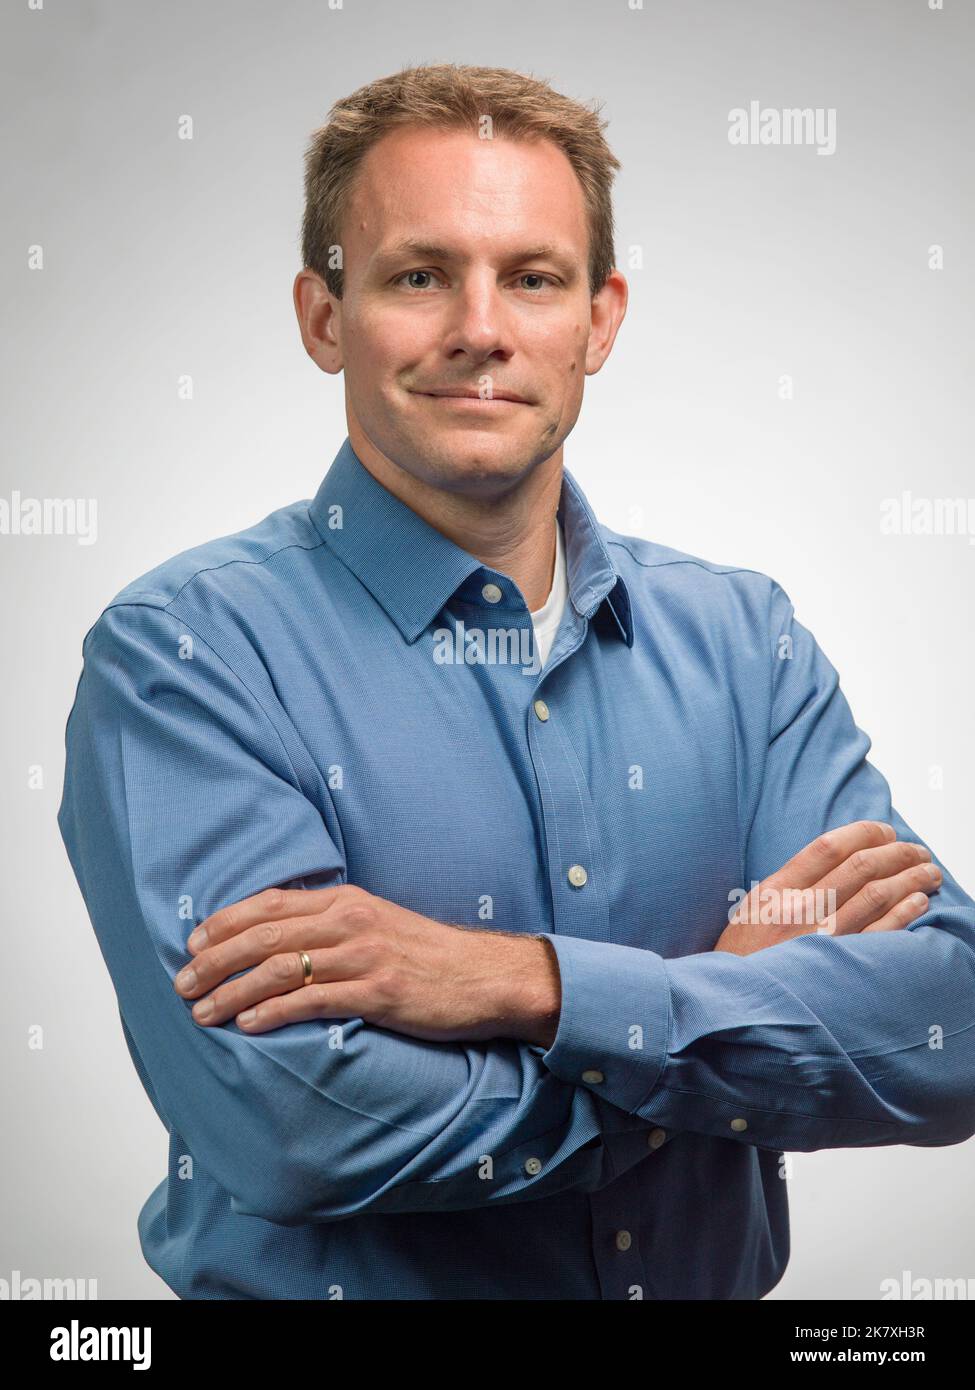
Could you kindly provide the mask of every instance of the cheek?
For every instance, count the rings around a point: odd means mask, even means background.
[[[366,326],[359,349],[360,357],[371,376],[411,373],[436,358],[441,340],[437,333],[416,322],[409,322],[405,315],[400,318],[387,314]]]
[[[588,341],[589,330],[587,325],[581,322],[575,324],[573,331],[572,358],[569,369],[570,376],[574,378],[580,373],[580,369],[584,367]]]
[[[350,347],[347,358],[359,380],[374,381],[400,370],[415,357],[415,341],[405,334],[393,331],[388,323],[365,316],[359,318],[351,328],[347,338]]]
[[[581,373],[585,365],[589,330],[583,322],[575,322],[570,327],[563,327],[557,332],[552,333],[539,342],[539,358],[544,357],[553,373],[561,376],[563,380],[574,381]]]

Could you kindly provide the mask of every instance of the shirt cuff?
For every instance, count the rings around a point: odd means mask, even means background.
[[[544,1065],[561,1080],[586,1087],[629,1114],[634,1114],[656,1086],[666,1062],[672,1021],[669,983],[663,958],[650,951],[606,942],[550,933],[539,933],[555,949],[561,977],[562,1003],[556,1035],[551,1047],[540,1055]]]

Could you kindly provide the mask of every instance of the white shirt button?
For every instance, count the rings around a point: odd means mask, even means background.
[[[567,873],[567,877],[570,883],[575,887],[580,887],[586,884],[588,877],[586,869],[582,865],[575,864],[570,867]]]
[[[625,1251],[629,1249],[632,1243],[631,1233],[627,1230],[621,1230],[616,1233],[615,1240],[616,1248],[620,1251]]]
[[[542,1162],[536,1157],[532,1157],[525,1161],[524,1168],[527,1174],[534,1176],[538,1174],[542,1168]]]
[[[652,1149],[658,1149],[666,1140],[666,1131],[660,1128],[654,1128],[648,1135],[648,1146]]]
[[[596,1069],[587,1069],[581,1075],[582,1081],[588,1084],[601,1084],[604,1080],[604,1074],[600,1071]]]
[[[533,704],[534,711],[539,720],[546,721],[549,719],[549,710],[545,702],[541,699],[536,699]]]
[[[503,596],[503,592],[501,588],[492,582],[484,585],[482,589],[482,597],[488,602],[494,604],[500,601]]]
[[[731,1121],[730,1127],[734,1130],[739,1132],[747,1129],[748,1123],[746,1119],[742,1118],[736,1118]]]

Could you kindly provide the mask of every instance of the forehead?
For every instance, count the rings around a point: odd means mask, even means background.
[[[499,138],[484,140],[469,132],[410,126],[392,131],[371,148],[361,163],[350,201],[346,235],[367,255],[394,240],[406,237],[471,242],[502,242],[527,236],[576,244],[584,257],[588,234],[582,189],[570,162],[561,149],[550,140],[517,141]]]

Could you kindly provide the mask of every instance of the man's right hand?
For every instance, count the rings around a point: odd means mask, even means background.
[[[836,935],[902,929],[928,910],[928,894],[937,891],[943,879],[928,850],[912,842],[897,841],[895,828],[885,823],[863,821],[844,825],[819,836],[776,872],[761,882],[742,900],[713,949],[743,956],[810,932]]]

